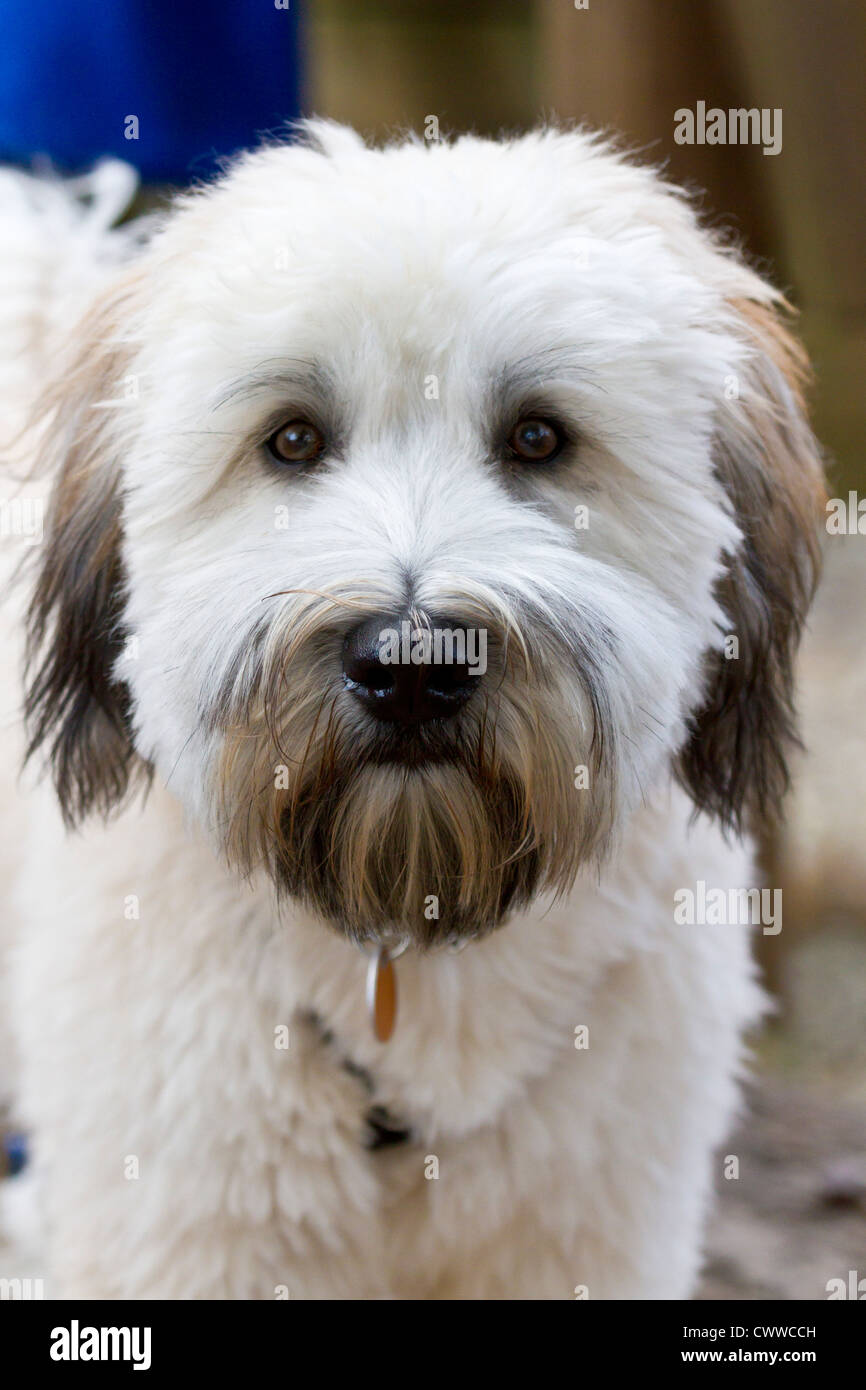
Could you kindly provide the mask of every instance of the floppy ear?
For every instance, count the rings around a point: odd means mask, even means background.
[[[719,587],[719,598],[739,647],[734,657],[713,653],[707,674],[707,702],[694,719],[692,736],[681,757],[680,775],[697,805],[737,830],[775,817],[788,784],[787,754],[797,740],[792,688],[794,655],[818,574],[820,557],[818,537],[825,496],[823,470],[818,447],[806,420],[803,389],[809,375],[804,352],[780,319],[789,306],[745,298],[730,305],[748,344],[748,360],[739,383],[739,399],[722,406],[716,435],[715,468],[744,538],[739,551],[728,559],[727,572]]]
[[[124,577],[120,550],[122,507],[116,428],[119,416],[129,417],[124,403],[127,350],[121,341],[126,292],[118,289],[75,332],[75,356],[49,393],[38,423],[39,472],[46,468],[53,479],[42,546],[35,553],[37,572],[27,619],[24,705],[28,736],[27,759],[42,750],[49,760],[64,820],[73,826],[93,809],[105,814],[125,795],[135,760],[129,730],[130,692],[113,670],[124,645]]]

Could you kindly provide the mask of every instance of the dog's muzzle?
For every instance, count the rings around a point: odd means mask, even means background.
[[[324,609],[321,627],[298,619],[302,639],[283,660],[287,629],[277,624],[261,685],[247,706],[223,711],[222,791],[228,859],[243,868],[264,863],[282,891],[302,901],[326,922],[357,942],[373,947],[405,938],[420,950],[481,938],[542,892],[566,889],[608,828],[605,770],[585,736],[604,712],[603,687],[592,681],[592,665],[582,648],[562,642],[562,625],[521,608],[522,626],[470,596],[460,608],[460,622],[414,605],[356,616],[350,630]],[[592,796],[575,796],[573,768],[583,746],[592,775]]]

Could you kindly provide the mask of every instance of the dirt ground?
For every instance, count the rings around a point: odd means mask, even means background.
[[[724,1147],[724,1153],[739,1157],[739,1179],[718,1178],[718,1202],[709,1233],[709,1256],[698,1298],[825,1300],[830,1279],[866,1279],[866,931],[861,921],[831,919],[789,941],[781,983],[783,1003],[777,1018],[756,1043],[757,1067],[743,1122]]]
[[[709,1231],[709,1255],[698,1299],[758,1300],[767,1299],[802,1300],[827,1299],[827,1281],[842,1278],[847,1284],[851,1269],[866,1280],[866,1106],[840,1104],[803,1085],[792,1085],[766,1075],[750,1089],[748,1116],[725,1146],[725,1153],[739,1158],[739,1177],[735,1180],[719,1179],[717,1206]]]

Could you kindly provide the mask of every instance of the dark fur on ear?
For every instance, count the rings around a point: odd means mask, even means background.
[[[122,513],[119,471],[111,434],[120,410],[102,404],[120,399],[125,359],[119,345],[119,300],[116,295],[77,329],[78,355],[50,393],[39,427],[41,471],[46,462],[54,476],[44,542],[35,557],[38,568],[28,612],[25,671],[25,714],[28,736],[27,759],[40,751],[47,753],[64,820],[72,827],[93,810],[106,814],[125,796],[136,760],[130,735],[130,699],[127,687],[112,670],[124,646],[124,577],[120,552]]]
[[[825,496],[823,470],[818,447],[807,423],[803,389],[809,375],[804,353],[773,307],[752,300],[733,305],[753,352],[738,401],[724,407],[717,434],[716,469],[744,538],[741,548],[730,560],[718,596],[740,646],[736,659],[714,652],[707,673],[707,702],[694,719],[692,736],[681,757],[680,776],[697,805],[739,832],[775,819],[788,784],[787,753],[798,743],[793,701],[793,665],[800,634],[820,568],[819,528]]]

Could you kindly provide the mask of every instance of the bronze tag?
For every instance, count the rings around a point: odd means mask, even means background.
[[[396,977],[395,968],[388,949],[380,947],[371,959],[368,967],[366,992],[368,1010],[374,1034],[378,1041],[386,1043],[392,1035],[395,1027],[397,1006]]]

